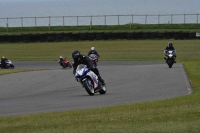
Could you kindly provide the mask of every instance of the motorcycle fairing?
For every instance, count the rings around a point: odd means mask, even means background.
[[[98,86],[98,78],[96,74],[94,72],[90,71],[87,73],[87,77],[88,76],[92,79],[94,84],[94,88],[97,88]]]
[[[65,59],[61,62],[63,63],[67,63],[70,62],[66,59]]]
[[[76,70],[75,77],[81,80],[86,80],[85,76],[86,78],[87,76],[90,77],[90,78],[93,82],[94,88],[97,88],[98,86],[98,78],[96,74],[88,69],[86,65],[82,64],[78,65],[78,66]]]
[[[167,53],[166,59],[167,58],[168,60],[168,56],[170,58],[174,57],[174,51],[173,50],[169,50]]]
[[[6,60],[5,62],[6,66],[9,66],[13,63],[9,60]],[[1,61],[0,64],[1,66]]]
[[[78,66],[76,70],[75,77],[78,78],[84,77],[89,70],[88,69],[86,65],[81,65],[83,64],[79,65]]]
[[[98,62],[98,58],[96,54],[91,54],[90,53],[89,58],[96,63]]]
[[[89,57],[91,57],[93,59],[97,59],[97,55],[95,54],[90,54]]]

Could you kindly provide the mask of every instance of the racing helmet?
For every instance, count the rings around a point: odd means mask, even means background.
[[[0,58],[4,59],[6,57],[3,56]]]
[[[171,42],[169,42],[168,45],[168,47],[173,47],[173,43]]]
[[[91,47],[91,50],[95,50],[95,47]]]
[[[80,56],[80,52],[77,50],[76,50],[72,52],[72,58],[75,60]]]
[[[63,57],[61,56],[58,58],[63,59]]]

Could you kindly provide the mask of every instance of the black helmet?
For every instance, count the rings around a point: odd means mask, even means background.
[[[171,42],[169,42],[168,45],[168,47],[173,47],[173,43]]]
[[[77,50],[76,50],[72,52],[72,57],[74,60],[78,58],[80,56],[80,52]]]

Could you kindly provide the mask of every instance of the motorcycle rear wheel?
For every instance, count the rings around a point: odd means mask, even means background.
[[[107,90],[105,86],[102,86],[102,89],[98,92],[101,94],[105,94]]]
[[[14,69],[15,66],[11,64],[10,67],[12,69]]]

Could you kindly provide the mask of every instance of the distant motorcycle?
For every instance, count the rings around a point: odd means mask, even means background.
[[[14,69],[15,66],[14,65],[10,60],[6,60],[5,64],[6,62],[6,65],[4,67],[1,63],[0,61],[0,67],[3,69]]]
[[[176,55],[175,57],[176,53],[174,52],[176,51],[170,50],[168,51],[167,52],[167,53],[165,57],[166,59],[166,63],[168,64],[169,68],[172,68],[172,66],[175,62]]]
[[[83,87],[84,87],[88,94],[92,96],[93,95],[96,93],[105,94],[107,90],[105,86],[103,86],[101,82],[98,80],[98,76],[92,71],[89,70],[86,65],[82,64],[78,65],[78,66],[76,70],[75,77],[76,78],[78,82],[80,82]]]
[[[98,56],[94,54],[90,54],[89,57],[93,62],[93,63],[95,66],[96,68],[98,60]]]
[[[61,62],[60,60],[58,61],[61,67],[62,66],[63,68],[67,68],[66,67],[72,68],[72,66],[66,57],[65,60],[64,58]]]

